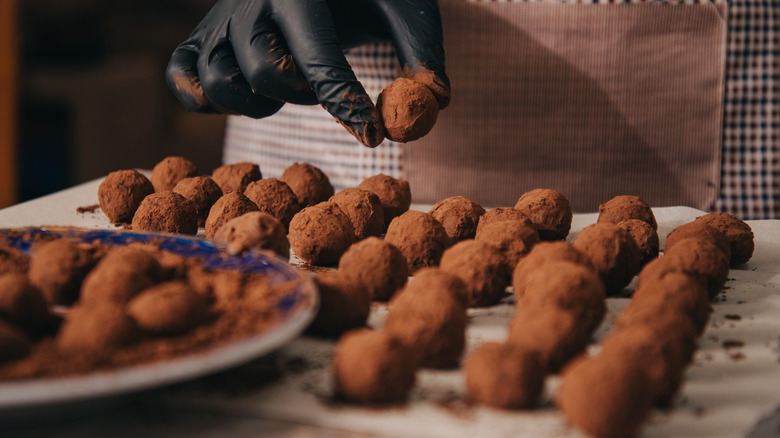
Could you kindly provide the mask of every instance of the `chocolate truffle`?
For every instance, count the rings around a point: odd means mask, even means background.
[[[213,205],[223,194],[222,190],[211,178],[204,176],[195,176],[180,180],[173,189],[173,192],[182,195],[194,204],[199,227],[205,226],[205,222],[210,210]]]
[[[41,291],[49,305],[70,305],[79,298],[79,291],[82,281],[96,262],[89,251],[78,246],[73,242],[66,239],[59,239],[44,243],[35,248],[32,256],[28,275],[31,283]]]
[[[142,290],[150,287],[161,280],[162,274],[162,269],[158,261],[146,251],[132,245],[112,248],[89,273],[84,280],[81,289],[81,297],[79,303],[86,305],[95,305],[106,302],[118,305],[123,305]]]
[[[641,258],[638,246],[627,230],[617,225],[606,222],[599,222],[584,228],[577,236],[573,245],[579,250],[589,256],[594,266],[603,279],[608,295],[615,295],[631,282],[632,278],[639,272]]]
[[[701,221],[715,228],[724,234],[729,242],[731,251],[730,266],[737,266],[746,263],[752,256],[754,249],[754,236],[752,230],[749,225],[740,219],[727,213],[711,213],[695,219]]]
[[[377,100],[377,108],[381,115],[384,125],[386,137],[396,142],[408,142],[421,138],[431,130],[436,122],[439,106],[432,91],[425,85],[410,79],[401,77],[395,80],[380,93]]]
[[[394,245],[376,237],[370,237],[352,245],[343,255],[339,262],[339,270],[345,274],[354,277],[361,286],[368,291],[373,300],[382,301],[388,300],[402,287],[406,284],[409,274],[406,258]]]
[[[456,365],[462,353],[465,343],[467,290],[461,280],[437,268],[426,268],[417,272],[414,278],[390,302],[391,307],[385,322],[384,330],[421,355],[421,366],[433,368],[444,368]]]
[[[518,200],[514,208],[518,209],[526,215],[539,233],[540,239],[546,241],[566,239],[570,230],[573,214],[568,199],[558,192],[552,189],[536,189],[525,193]]]
[[[0,319],[0,363],[22,358],[28,355],[32,347],[32,342],[23,331],[13,324]]]
[[[134,320],[126,314],[122,306],[114,304],[105,303],[95,306],[73,306],[66,315],[62,326],[56,337],[56,345],[60,350],[94,352],[104,354],[112,349],[136,340],[140,337],[140,332]]]
[[[657,340],[665,342],[669,348],[674,350],[674,354],[682,359],[684,364],[689,364],[697,347],[697,339],[702,331],[685,311],[680,311],[680,306],[670,303],[664,303],[662,299],[653,299],[652,302],[640,303],[635,305],[633,301],[626,309],[621,312],[615,320],[615,326],[616,330],[637,326],[649,329],[655,332]]]
[[[658,234],[655,228],[650,224],[644,221],[637,219],[629,219],[618,223],[619,226],[627,230],[639,248],[640,258],[640,266],[643,266],[650,261],[658,256],[660,243]]]
[[[528,226],[533,226],[530,220],[524,213],[512,207],[498,207],[487,211],[481,216],[480,216],[476,231],[478,234],[482,228],[491,223],[509,220],[522,222]]]
[[[354,230],[350,220],[334,202],[323,202],[305,208],[295,215],[290,223],[289,240],[293,252],[299,257],[310,264],[324,266],[329,266],[337,264],[341,256],[355,240]]]
[[[384,230],[384,211],[378,196],[374,193],[366,190],[355,188],[347,188],[337,193],[328,200],[337,204],[344,213],[348,216],[352,223],[358,241],[370,236],[378,236],[382,234]]]
[[[335,390],[341,396],[350,400],[366,403],[391,403],[403,401],[414,384],[417,365],[415,354],[396,339],[386,333],[373,331],[369,329],[360,329],[348,332],[340,339],[335,352],[333,363]]]
[[[654,229],[657,229],[657,223],[655,217],[649,204],[639,197],[630,195],[621,195],[615,197],[603,204],[599,205],[599,211],[598,222],[604,222],[616,224],[631,219],[637,219],[647,223]]]
[[[199,171],[193,162],[185,158],[178,156],[173,156],[165,158],[156,164],[152,170],[150,179],[156,192],[169,191],[173,190],[176,185],[183,179],[200,175]]]
[[[255,211],[244,214],[225,223],[214,235],[214,239],[221,240],[229,242],[227,249],[229,253],[235,254],[254,249],[266,249],[272,251],[285,259],[289,258],[290,245],[288,241],[284,225],[275,217],[267,213]]]
[[[406,180],[394,178],[384,174],[378,174],[363,180],[358,186],[358,188],[370,191],[376,193],[379,198],[384,210],[385,227],[389,226],[390,222],[395,218],[408,211],[411,204],[411,192],[409,184]]]
[[[589,267],[592,267],[592,263],[587,255],[584,254],[569,243],[565,241],[548,241],[546,242],[540,242],[534,245],[529,253],[518,262],[512,274],[512,284],[515,296],[518,300],[523,297],[525,290],[527,277],[534,272],[547,263],[558,261],[567,261]]]
[[[646,326],[632,325],[617,330],[604,341],[599,355],[602,360],[618,362],[639,369],[644,373],[653,394],[652,398],[655,404],[667,407],[679,389],[683,379],[686,360],[680,349],[676,349],[673,343],[674,339],[671,335],[659,339],[659,333]]]
[[[366,321],[370,311],[371,295],[355,278],[338,271],[328,271],[315,276],[314,280],[319,290],[320,304],[317,315],[309,328],[309,332],[325,335],[339,335],[348,330],[365,326]]]
[[[0,240],[0,275],[13,273],[26,274],[29,268],[30,260],[30,256],[24,254],[15,248],[10,247],[4,242]]]
[[[665,241],[664,250],[669,251],[680,241],[687,238],[696,238],[709,241],[716,245],[724,254],[728,260],[731,260],[731,250],[729,242],[725,235],[717,229],[709,225],[703,221],[693,221],[677,227],[668,234]]]
[[[713,243],[695,238],[688,238],[679,241],[672,249],[665,252],[664,256],[650,263],[643,268],[639,275],[637,287],[647,280],[660,277],[669,272],[682,272],[694,276],[707,288],[710,298],[714,298],[720,291],[727,280],[729,269],[729,261],[726,257]]]
[[[226,223],[232,219],[236,218],[250,212],[259,211],[257,205],[244,195],[238,192],[227,192],[214,203],[210,210],[205,223],[205,234],[207,238],[213,238],[217,231]]]
[[[157,335],[173,335],[186,332],[207,320],[210,315],[209,303],[207,299],[194,291],[183,281],[171,281],[156,285],[141,292],[128,302],[126,309],[127,313],[136,323],[141,330],[147,333]]]
[[[296,162],[284,170],[279,180],[286,183],[294,193],[301,207],[305,207],[326,201],[334,194],[334,190],[326,174],[320,168],[308,163],[298,163]]]
[[[562,379],[556,398],[556,404],[570,423],[590,436],[602,438],[622,438],[635,436],[641,426],[649,416],[652,402],[652,388],[643,371],[639,367],[625,366],[624,362],[595,358],[581,357],[565,368]]]
[[[647,307],[654,310],[658,314],[675,313],[686,315],[695,325],[699,333],[702,332],[713,310],[706,290],[700,281],[689,275],[679,272],[670,272],[662,276],[651,279],[644,279],[634,292],[630,308]]]
[[[172,192],[158,192],[146,197],[137,209],[132,221],[132,228],[136,231],[146,231],[175,233],[191,235],[197,234],[198,228],[198,217],[196,211],[195,204],[180,194]]]
[[[524,350],[510,343],[485,342],[470,353],[465,362],[464,369],[466,390],[472,399],[489,406],[507,409],[527,409],[533,407],[539,398],[542,391],[546,373],[544,367],[535,353]]]
[[[584,351],[589,341],[591,332],[585,328],[575,313],[553,306],[545,309],[540,308],[520,307],[509,325],[509,331],[508,342],[526,352],[536,354],[545,370],[551,373],[557,373],[573,358]]]
[[[98,197],[100,208],[112,223],[130,223],[137,209],[145,197],[155,192],[153,184],[144,175],[133,169],[121,170],[109,173],[98,189]]]
[[[565,310],[576,315],[581,323],[584,331],[589,332],[598,327],[606,311],[604,286],[596,271],[592,268],[566,261],[557,261],[546,263],[528,276],[524,296],[517,304],[518,308],[525,308],[536,309],[540,311],[554,307]]]
[[[540,240],[538,232],[533,228],[518,221],[501,221],[489,224],[482,228],[475,238],[477,241],[489,244],[503,253],[510,269],[514,269],[517,264]]]
[[[249,184],[254,181],[260,180],[262,176],[261,172],[257,164],[248,162],[237,162],[239,163],[227,164],[219,167],[213,170],[212,175],[212,179],[217,183],[224,193],[231,192],[236,192],[243,193]]]
[[[450,240],[441,224],[433,218],[430,214],[418,211],[411,210],[392,220],[385,236],[385,240],[399,249],[406,259],[410,274],[414,274],[418,270],[424,267],[437,266],[445,249],[450,245]]]
[[[446,232],[452,243],[465,239],[474,238],[480,217],[485,213],[485,209],[475,202],[462,196],[456,196],[441,200],[434,205],[429,212],[434,218],[442,224]]]
[[[498,302],[503,296],[509,282],[510,270],[503,255],[500,251],[484,242],[478,242],[472,239],[464,240],[445,250],[441,259],[440,268],[445,271],[461,279],[466,286],[469,298],[469,306],[489,306]]]
[[[49,312],[48,305],[41,291],[30,283],[25,275],[19,274],[7,274],[0,277],[0,317],[12,322],[32,334],[39,334],[44,332],[52,325],[53,317]]]
[[[289,229],[289,224],[295,214],[301,210],[297,197],[290,187],[284,182],[274,178],[268,178],[252,182],[247,187],[244,193],[250,200],[256,204],[260,211],[270,214],[280,220],[285,227],[285,229]]]

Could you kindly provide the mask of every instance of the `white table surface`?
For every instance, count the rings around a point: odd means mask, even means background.
[[[545,397],[538,408],[530,411],[502,411],[466,403],[460,370],[421,370],[407,405],[388,408],[364,407],[340,404],[331,400],[330,360],[336,342],[303,336],[275,353],[240,368],[215,376],[120,400],[127,402],[112,410],[95,405],[64,418],[55,414],[50,421],[21,421],[16,430],[3,432],[1,436],[144,436],[148,437],[191,436],[205,437],[240,436],[352,437],[373,436],[406,437],[578,437],[583,436],[569,427],[551,402],[558,381],[554,376],[547,379]],[[720,295],[674,408],[666,412],[656,411],[642,432],[641,437],[780,437],[780,423],[776,415],[780,406],[780,220],[748,221],[755,234],[756,249],[750,262],[731,271],[724,291]],[[76,208],[96,204],[98,179],[57,193],[0,210],[0,227],[54,225],[114,229],[100,211],[78,214]],[[467,351],[485,340],[505,340],[506,326],[515,311],[511,298],[491,308],[470,310]],[[662,240],[675,227],[692,220],[703,212],[685,207],[654,208]],[[616,315],[629,303],[626,298],[609,298],[606,320],[596,334],[597,341],[607,334]],[[573,239],[578,231],[597,220],[597,214],[576,214],[569,239]],[[386,311],[384,305],[375,305],[369,320],[370,326],[381,327]],[[725,341],[740,341],[742,348],[724,348]]]

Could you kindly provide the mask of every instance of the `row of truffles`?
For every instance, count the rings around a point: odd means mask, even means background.
[[[630,305],[616,318],[614,331],[603,341],[599,353],[594,356],[581,356],[565,368],[555,402],[570,423],[591,437],[634,437],[649,417],[654,407],[667,408],[671,405],[683,381],[686,368],[691,364],[698,340],[705,328],[713,309],[711,302],[726,283],[729,267],[745,263],[751,258],[754,247],[752,229],[740,219],[726,213],[711,213],[676,228],[667,236],[664,255],[647,263],[639,274]]]
[[[125,246],[107,246],[98,242],[87,243],[62,238],[33,242],[29,256],[3,243],[0,282],[0,361],[5,362],[34,355],[30,362],[10,369],[9,374],[44,373],[59,362],[65,363],[76,356],[73,367],[86,363],[101,363],[120,347],[186,334],[221,317],[226,309],[250,305],[240,300],[243,289],[225,278],[233,274],[226,271],[208,271],[200,262],[160,250],[152,244],[132,244]],[[258,278],[253,292],[255,300],[264,293],[263,282]],[[238,273],[247,285],[250,280]],[[54,312],[55,306],[65,306]]]

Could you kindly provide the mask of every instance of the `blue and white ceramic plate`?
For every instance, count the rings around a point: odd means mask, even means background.
[[[111,246],[142,242],[153,243],[163,250],[202,261],[205,266],[214,269],[227,269],[265,275],[272,285],[288,283],[295,284],[278,300],[277,307],[280,316],[275,324],[265,331],[240,341],[195,352],[189,355],[164,361],[75,376],[7,382],[0,382],[0,418],[12,411],[38,406],[88,401],[137,392],[197,378],[239,366],[279,348],[299,336],[315,316],[318,305],[318,295],[316,287],[308,274],[297,270],[281,259],[259,252],[254,252],[241,255],[229,255],[215,242],[169,234],[62,228],[30,228],[26,229],[0,229],[0,233],[9,243],[22,251],[27,252],[34,238],[40,236],[68,237],[86,242],[98,241]]]

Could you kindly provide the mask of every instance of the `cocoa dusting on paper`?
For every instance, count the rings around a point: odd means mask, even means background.
[[[94,205],[82,206],[76,208],[76,212],[80,214],[89,213],[95,213],[96,211],[100,206],[99,204],[92,204]]]

